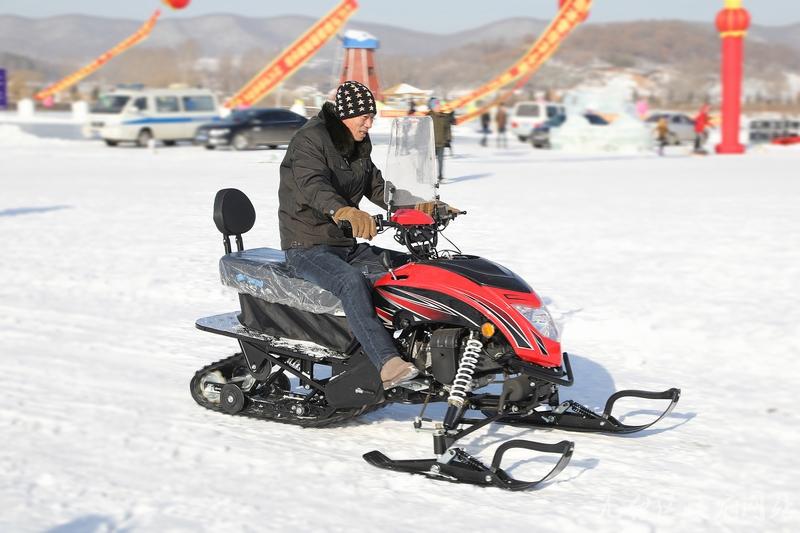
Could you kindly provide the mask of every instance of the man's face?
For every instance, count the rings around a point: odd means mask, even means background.
[[[355,141],[359,142],[364,140],[369,130],[373,126],[375,114],[366,114],[341,120],[344,121],[343,122],[351,133]]]

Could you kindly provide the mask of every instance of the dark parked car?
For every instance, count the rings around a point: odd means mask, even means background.
[[[275,108],[237,110],[221,121],[202,125],[196,132],[195,143],[204,145],[208,149],[213,149],[219,146],[231,146],[237,150],[244,150],[261,146],[276,148],[280,145],[288,144],[295,133],[308,120],[300,115],[288,110]]]
[[[536,148],[550,148],[550,133],[551,129],[561,127],[567,118],[565,114],[554,116],[532,130],[530,136],[531,144]],[[608,121],[600,115],[592,113],[585,113],[583,116],[591,125],[600,126],[609,125]]]

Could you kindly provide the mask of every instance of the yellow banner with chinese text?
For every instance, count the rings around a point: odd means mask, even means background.
[[[114,57],[122,53],[145,39],[150,34],[160,15],[160,10],[156,10],[150,18],[133,34],[100,56],[90,63],[59,81],[49,86],[36,94],[35,98],[39,100],[45,100],[57,93],[64,90],[77,83],[97,70]]]
[[[587,17],[592,5],[592,0],[566,0],[554,19],[527,52],[516,62],[499,76],[475,90],[451,102],[447,102],[443,107],[448,110],[455,110],[497,91],[523,77],[529,78],[545,61],[554,54],[563,40]],[[461,123],[478,116],[497,102],[459,118],[457,122]]]
[[[344,0],[287,48],[267,66],[255,76],[230,99],[225,102],[225,107],[230,108],[251,106],[269,94],[281,82],[290,76],[318,51],[326,42],[331,39],[358,8],[357,0]]]

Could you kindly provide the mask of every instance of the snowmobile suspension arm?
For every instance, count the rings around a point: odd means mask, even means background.
[[[469,420],[463,419],[463,409],[458,412],[458,423],[466,423],[471,426],[454,433],[450,433],[445,431],[434,435],[434,453],[438,455],[442,454],[458,440],[482,427],[487,425],[500,419],[506,415],[504,407],[510,391],[505,391],[499,398],[497,414],[481,420]]]
[[[574,382],[571,365],[568,353],[564,352],[562,355],[563,364],[563,368],[552,368],[550,369],[536,365],[531,364],[516,358],[511,359],[509,362],[514,369],[529,376],[537,378],[550,383],[567,387],[572,386]]]
[[[318,391],[324,392],[325,388],[317,382],[285,362],[265,351],[259,349],[260,355],[267,360],[293,375],[299,379],[301,383],[306,384]],[[242,345],[249,344],[243,342]],[[247,355],[246,350],[244,355]]]

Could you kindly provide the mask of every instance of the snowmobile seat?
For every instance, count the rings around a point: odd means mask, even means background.
[[[340,300],[331,293],[307,281],[292,276],[290,270],[285,263],[284,251],[267,248],[244,249],[242,235],[251,229],[255,222],[255,209],[247,196],[239,190],[230,188],[218,191],[214,202],[213,217],[216,227],[223,235],[225,254],[220,260],[219,266],[222,284],[236,289],[239,294],[241,312],[237,316],[239,323],[250,329],[280,338],[312,342],[342,352],[348,351],[354,343]],[[231,251],[230,236],[235,236],[237,251]]]
[[[311,342],[341,352],[347,352],[353,344],[354,339],[339,299],[329,292],[308,281],[291,276],[290,270],[285,263],[284,251],[268,248],[257,248],[228,253],[220,259],[220,272],[223,285],[235,288],[239,294],[241,311],[238,315],[238,321],[247,328],[279,338]]]
[[[286,305],[300,310],[318,314],[323,313],[344,316],[340,300],[331,293],[310,282],[292,276],[290,269],[285,265],[285,255],[283,251],[269,248],[255,248],[226,254],[220,259],[219,266],[222,284],[237,289],[237,291],[271,303]]]
[[[222,283],[236,289],[241,294],[245,294],[272,303],[288,306],[303,311],[344,316],[340,301],[333,294],[305,280],[293,277],[285,262],[284,251],[267,248],[259,248],[244,250],[242,235],[254,226],[256,215],[253,205],[247,196],[237,188],[220,189],[215,196],[213,211],[213,219],[217,228],[223,235],[223,242],[226,254],[220,261],[219,265]],[[232,253],[229,236],[236,236],[237,251]]]

